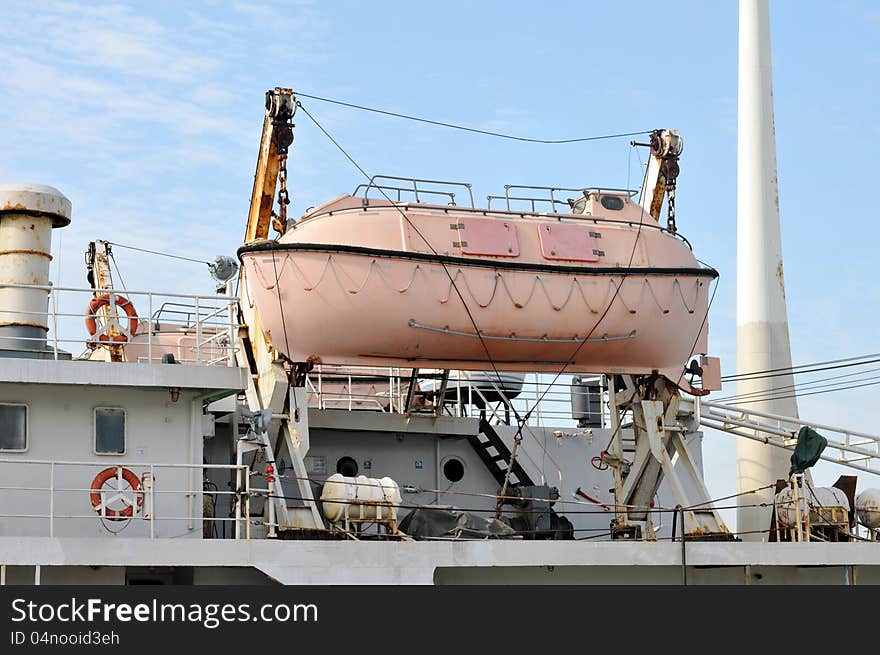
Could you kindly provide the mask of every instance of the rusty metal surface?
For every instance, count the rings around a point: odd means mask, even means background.
[[[34,184],[6,184],[0,186],[0,218],[6,214],[21,214],[42,215],[52,217],[53,227],[62,227],[70,224],[71,212],[71,202],[58,190],[50,186]]]
[[[0,251],[0,256],[5,255],[15,254],[19,254],[34,255],[44,257],[50,260],[54,259],[50,253],[35,249],[5,249]]]
[[[259,239],[267,239],[272,221],[272,210],[275,199],[275,191],[282,168],[286,172],[285,160],[288,149],[293,142],[292,119],[294,108],[292,90],[279,87],[266,93],[266,115],[264,119],[259,155],[256,169],[245,238],[246,243]],[[289,200],[285,186],[279,196],[280,217],[277,227],[284,228],[286,221],[286,210]]]
[[[39,323],[28,322],[20,321],[0,321],[0,327],[13,326],[34,327],[39,328],[45,331],[48,331],[48,327]]]

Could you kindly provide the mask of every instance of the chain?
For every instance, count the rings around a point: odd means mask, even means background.
[[[279,105],[273,117],[275,145],[278,153],[279,169],[279,188],[277,200],[278,208],[278,213],[275,217],[272,224],[274,229],[283,235],[287,228],[287,210],[290,200],[287,185],[287,163],[289,148],[292,144],[294,139],[292,118],[296,107],[289,108],[285,105]]]
[[[667,185],[668,203],[668,230],[673,234],[677,232],[677,229],[675,217],[675,198],[676,188],[674,183]]]
[[[676,184],[680,170],[676,154],[663,157],[660,170],[665,182],[665,187],[668,199],[668,229],[672,234],[676,233],[677,229],[675,217],[675,206]]]
[[[277,201],[279,210],[278,214],[273,222],[273,228],[281,234],[286,231],[287,223],[287,207],[290,203],[289,194],[287,188],[287,155],[285,151],[284,153],[279,154],[279,189]]]

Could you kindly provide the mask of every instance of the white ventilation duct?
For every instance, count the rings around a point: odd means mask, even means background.
[[[0,185],[0,357],[48,357],[52,352],[46,348],[46,336],[48,329],[48,290],[2,286],[11,284],[45,287],[49,285],[49,271],[51,260],[51,230],[69,225],[71,216],[71,203],[61,192],[50,186],[31,184]]]

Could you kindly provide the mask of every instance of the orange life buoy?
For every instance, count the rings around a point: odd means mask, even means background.
[[[128,335],[115,319],[108,320],[98,336],[99,340],[103,342],[123,343],[136,334],[139,322],[137,314],[132,302],[123,296],[114,293],[116,307],[121,308],[129,318]],[[110,294],[102,294],[95,297],[88,306],[85,319],[85,325],[90,336],[95,336],[98,331],[96,318],[98,310],[111,304]],[[118,329],[118,333],[114,334],[109,333],[107,329],[114,326]]]
[[[91,484],[90,500],[94,510],[103,517],[112,520],[123,520],[133,516],[135,506],[140,510],[144,500],[144,495],[140,480],[134,472],[124,467],[110,467],[103,470],[96,475]],[[105,507],[103,495],[109,492],[103,489],[105,483],[120,476],[131,488],[131,492],[135,497],[134,501],[125,497],[125,491],[117,489],[116,493],[127,506],[123,509],[117,510]]]

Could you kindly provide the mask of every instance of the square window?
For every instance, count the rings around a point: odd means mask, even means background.
[[[23,451],[27,449],[27,406],[22,404],[0,404],[0,451]]]
[[[126,450],[126,413],[124,409],[118,408],[96,408],[94,425],[95,431],[95,453],[100,454],[124,454]]]

